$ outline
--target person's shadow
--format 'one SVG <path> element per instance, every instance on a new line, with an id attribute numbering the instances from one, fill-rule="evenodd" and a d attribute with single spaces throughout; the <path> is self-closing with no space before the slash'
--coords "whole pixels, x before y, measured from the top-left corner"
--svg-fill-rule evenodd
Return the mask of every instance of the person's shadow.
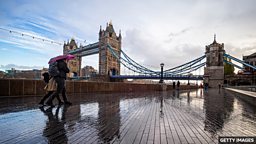
<path id="1" fill-rule="evenodd" d="M 162 119 L 164 115 L 163 108 L 163 96 L 161 94 L 160 99 L 160 116 Z"/>
<path id="2" fill-rule="evenodd" d="M 48 117 L 48 121 L 46 121 L 46 125 L 43 131 L 43 136 L 47 138 L 49 144 L 50 143 L 60 143 L 64 144 L 67 143 L 68 139 L 66 135 L 65 124 L 65 114 L 69 106 L 67 105 L 63 105 L 62 114 L 61 119 L 59 119 L 59 111 L 61 107 L 61 105 L 60 105 L 56 108 L 55 113 L 54 115 L 53 112 L 53 107 L 48 107 L 50 108 L 45 109 L 45 107 L 40 107 L 40 110 Z"/>

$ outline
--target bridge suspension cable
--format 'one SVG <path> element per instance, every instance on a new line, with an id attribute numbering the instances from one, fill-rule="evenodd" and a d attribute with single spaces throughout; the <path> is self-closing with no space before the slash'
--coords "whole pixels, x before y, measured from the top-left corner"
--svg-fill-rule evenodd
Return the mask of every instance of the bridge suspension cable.
<path id="1" fill-rule="evenodd" d="M 165 74 L 176 74 L 182 72 L 184 72 L 190 69 L 194 66 L 199 63 L 201 63 L 201 62 L 206 56 L 204 55 L 196 59 L 181 65 L 176 67 L 172 68 L 169 69 L 164 71 Z M 205 63 L 202 65 L 200 65 L 201 67 L 205 65 Z"/>
<path id="2" fill-rule="evenodd" d="M 132 65 L 136 65 L 140 68 L 146 70 L 144 71 L 148 71 L 151 72 L 156 73 L 156 71 L 151 70 L 139 64 L 129 57 L 126 53 L 121 50 L 121 52 L 128 61 L 132 63 L 130 64 L 134 63 L 136 63 Z"/>
<path id="3" fill-rule="evenodd" d="M 108 44 L 108 46 L 107 46 L 113 56 L 122 64 L 127 68 L 137 73 L 142 74 L 150 74 L 148 75 L 152 74 L 150 75 L 154 74 L 158 74 L 160 73 L 149 69 L 145 67 L 140 65 L 136 62 L 130 58 L 122 51 L 121 50 L 121 54 L 125 55 L 124 56 L 124 59 L 123 57 L 119 57 L 118 55 L 112 47 Z"/>
<path id="4" fill-rule="evenodd" d="M 243 70 L 241 69 L 245 69 L 244 68 L 237 65 L 233 63 L 226 60 L 224 60 L 225 63 L 235 66 L 237 68 Z"/>
<path id="5" fill-rule="evenodd" d="M 243 61 L 232 56 L 228 54 L 224 53 L 224 55 L 223 56 L 227 58 L 231 59 L 239 63 L 249 67 L 255 70 L 256 70 L 256 67 L 249 64 Z M 234 64 L 230 62 L 224 61 L 225 62 L 233 65 L 240 69 L 244 69 L 243 68 Z"/>
<path id="6" fill-rule="evenodd" d="M 124 57 L 118 55 L 114 49 L 108 43 L 107 47 L 110 51 L 113 56 L 122 64 L 127 68 L 130 70 L 139 74 L 152 75 L 160 75 L 160 71 L 154 71 L 143 66 L 139 64 L 128 56 L 126 53 L 121 50 L 121 53 Z M 164 75 L 178 75 L 187 74 L 191 72 L 195 71 L 205 65 L 205 62 L 203 63 L 200 62 L 206 57 L 205 55 L 196 59 L 181 65 L 174 68 L 169 69 L 164 71 Z"/>
<path id="7" fill-rule="evenodd" d="M 192 72 L 197 70 L 202 67 L 205 66 L 206 62 L 202 63 L 199 64 L 195 65 L 194 65 L 190 67 L 186 67 L 185 69 L 180 70 L 170 73 L 165 73 L 163 74 L 170 75 L 179 75 L 188 74 Z"/>

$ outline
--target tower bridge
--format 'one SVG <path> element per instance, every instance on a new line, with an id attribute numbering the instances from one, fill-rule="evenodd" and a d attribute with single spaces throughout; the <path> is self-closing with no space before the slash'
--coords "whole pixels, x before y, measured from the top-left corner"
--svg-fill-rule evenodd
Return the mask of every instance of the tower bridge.
<path id="1" fill-rule="evenodd" d="M 141 65 L 127 55 L 121 48 L 122 41 L 121 30 L 117 36 L 112 23 L 110 22 L 104 30 L 100 25 L 99 36 L 99 41 L 89 45 L 83 46 L 78 47 L 74 39 L 71 39 L 71 41 L 64 44 L 63 49 L 63 54 L 71 54 L 76 55 L 76 58 L 68 62 L 68 65 L 71 71 L 78 74 L 78 76 L 81 76 L 81 61 L 82 57 L 97 54 L 99 54 L 99 75 L 108 76 L 113 79 L 155 79 L 182 80 L 202 80 L 206 83 L 211 87 L 218 87 L 219 84 L 223 85 L 224 79 L 224 62 L 235 66 L 241 69 L 244 68 L 235 64 L 230 61 L 224 60 L 227 58 L 235 61 L 243 65 L 245 65 L 253 69 L 256 69 L 256 67 L 246 63 L 230 55 L 225 53 L 224 44 L 221 44 L 216 41 L 216 35 L 214 35 L 214 39 L 213 43 L 205 47 L 205 52 L 202 56 L 184 64 L 168 69 L 164 71 L 158 71 L 152 70 L 146 67 Z M 120 75 L 121 68 L 119 67 L 122 65 L 129 70 L 137 74 L 135 75 Z M 193 76 L 191 73 L 201 68 L 204 67 L 204 75 Z"/>
<path id="2" fill-rule="evenodd" d="M 121 43 L 122 37 L 120 32 L 118 36 L 115 32 L 115 31 L 111 22 L 107 25 L 105 30 L 100 27 L 99 34 L 99 41 L 89 45 L 83 46 L 78 47 L 74 39 L 73 40 L 72 38 L 70 42 L 64 44 L 63 49 L 63 53 L 65 54 L 69 53 L 70 54 L 76 55 L 76 58 L 68 63 L 68 65 L 71 69 L 72 72 L 76 72 L 80 77 L 81 65 L 81 59 L 83 56 L 87 56 L 97 54 L 99 54 L 99 74 L 102 75 L 120 75 L 120 63 L 119 63 L 117 58 L 112 56 L 112 55 L 107 46 L 110 45 L 116 53 L 119 58 L 120 56 L 121 52 Z"/>
<path id="3" fill-rule="evenodd" d="M 106 83 L 75 81 L 67 81 L 65 88 L 72 105 L 60 104 L 54 108 L 51 106 L 38 106 L 38 96 L 42 96 L 46 92 L 43 88 L 46 84 L 41 80 L 19 79 L 0 79 L 0 96 L 1 100 L 0 107 L 0 127 L 2 131 L 0 134 L 0 143 L 218 143 L 221 137 L 234 136 L 251 139 L 255 141 L 256 129 L 256 125 L 255 104 L 256 104 L 255 93 L 231 88 L 217 90 L 212 88 L 205 93 L 202 89 L 192 90 L 192 87 L 183 85 L 180 89 L 191 89 L 187 91 L 174 90 L 172 86 L 168 85 L 170 91 L 162 91 L 166 85 L 118 83 Z M 225 53 L 224 44 L 217 43 L 215 36 L 213 43 L 206 46 L 205 54 L 200 57 L 181 65 L 164 70 L 158 71 L 152 70 L 138 63 L 123 52 L 121 48 L 121 33 L 118 37 L 114 32 L 111 22 L 105 30 L 100 29 L 99 36 L 99 42 L 84 46 L 78 47 L 74 39 L 64 44 L 63 52 L 76 55 L 76 58 L 68 63 L 71 71 L 79 74 L 81 67 L 81 58 L 88 55 L 99 54 L 99 66 L 100 74 L 107 75 L 114 79 L 155 79 L 190 80 L 203 80 L 212 87 L 216 87 L 219 83 L 223 83 L 224 75 L 224 67 L 223 62 L 227 62 L 232 65 L 236 65 L 225 58 L 228 58 L 254 69 L 255 67 L 230 55 Z M 121 65 L 132 71 L 137 73 L 137 75 L 120 75 L 120 67 Z M 204 66 L 204 75 L 190 75 L 190 73 Z"/>

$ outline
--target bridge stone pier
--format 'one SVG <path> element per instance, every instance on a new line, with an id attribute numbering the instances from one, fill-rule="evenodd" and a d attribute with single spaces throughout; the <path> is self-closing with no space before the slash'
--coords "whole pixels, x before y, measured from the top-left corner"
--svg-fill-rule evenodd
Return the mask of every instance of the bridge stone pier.
<path id="1" fill-rule="evenodd" d="M 220 44 L 216 42 L 216 36 L 214 36 L 214 40 L 212 44 L 206 46 L 206 53 L 205 51 L 206 57 L 206 66 L 204 70 L 204 82 L 205 84 L 208 83 L 209 87 L 215 88 L 219 86 L 220 83 L 222 85 L 224 82 L 224 70 L 223 59 L 223 55 L 225 52 L 224 47 L 224 43 Z"/>

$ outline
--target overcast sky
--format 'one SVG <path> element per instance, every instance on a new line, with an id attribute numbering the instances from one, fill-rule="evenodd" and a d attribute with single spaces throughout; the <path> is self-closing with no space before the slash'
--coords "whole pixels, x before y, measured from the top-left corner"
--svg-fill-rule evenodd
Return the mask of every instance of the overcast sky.
<path id="1" fill-rule="evenodd" d="M 204 55 L 205 46 L 212 43 L 215 32 L 217 36 L 217 42 L 224 43 L 226 52 L 236 57 L 241 59 L 243 55 L 247 55 L 256 52 L 256 0 L 149 0 L 74 0 L 7 0 L 0 0 L 0 28 L 13 30 L 62 43 L 73 38 L 80 44 L 84 45 L 98 41 L 98 35 L 100 24 L 105 30 L 106 24 L 111 20 L 117 33 L 120 29 L 123 37 L 122 44 L 122 49 L 132 58 L 139 63 L 153 69 L 158 69 L 161 62 L 165 63 L 165 69 L 170 68 Z M 18 69 L 23 69 L 48 67 L 47 63 L 50 58 L 57 55 L 62 54 L 63 45 L 53 44 L 34 39 L 5 31 L 0 29 L 0 69 L 3 70 L 15 67 Z M 91 65 L 98 69 L 98 54 L 83 58 L 83 66 L 87 65 Z"/>

